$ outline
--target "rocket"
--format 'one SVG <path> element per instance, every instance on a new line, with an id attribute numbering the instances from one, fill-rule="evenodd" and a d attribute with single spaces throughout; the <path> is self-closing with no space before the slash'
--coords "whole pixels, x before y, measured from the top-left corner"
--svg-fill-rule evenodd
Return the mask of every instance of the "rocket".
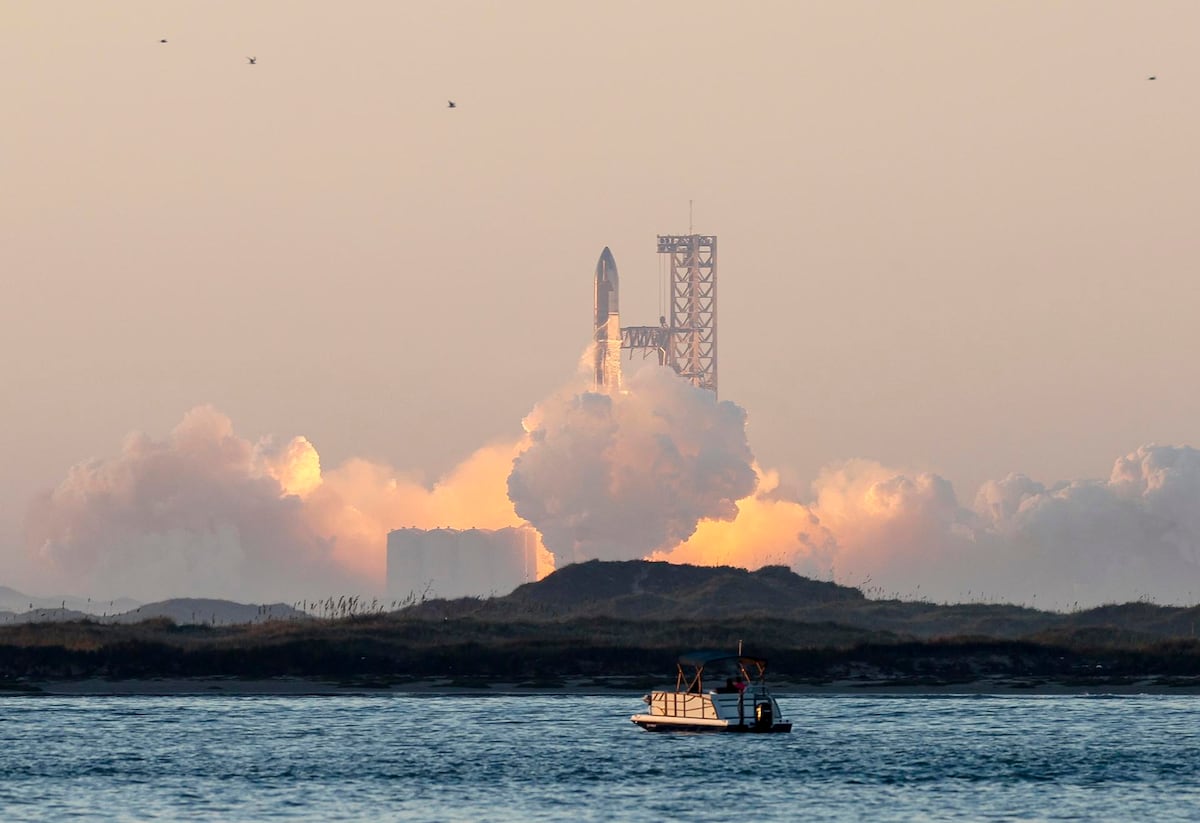
<path id="1" fill-rule="evenodd" d="M 621 332 L 619 316 L 619 284 L 617 268 L 611 250 L 605 246 L 600 256 L 595 272 L 594 365 L 594 389 L 599 392 L 611 392 L 620 390 L 621 374 Z"/>

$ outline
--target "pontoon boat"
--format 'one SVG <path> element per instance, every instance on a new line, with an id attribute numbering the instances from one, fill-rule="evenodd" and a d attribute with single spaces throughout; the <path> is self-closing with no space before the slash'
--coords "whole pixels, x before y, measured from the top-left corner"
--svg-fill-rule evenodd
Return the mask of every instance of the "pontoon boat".
<path id="1" fill-rule="evenodd" d="M 790 732 L 792 723 L 782 716 L 778 704 L 766 688 L 764 678 L 767 660 L 717 651 L 701 651 L 679 657 L 675 690 L 653 691 L 643 697 L 649 711 L 631 716 L 631 721 L 649 731 L 712 731 L 766 733 Z"/>

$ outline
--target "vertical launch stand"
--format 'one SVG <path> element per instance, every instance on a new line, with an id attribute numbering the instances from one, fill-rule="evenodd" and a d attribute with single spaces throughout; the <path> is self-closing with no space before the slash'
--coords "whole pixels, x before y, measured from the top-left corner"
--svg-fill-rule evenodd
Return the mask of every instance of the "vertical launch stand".
<path id="1" fill-rule="evenodd" d="M 717 243 L 715 235 L 658 235 L 658 253 L 668 255 L 670 295 L 669 340 L 667 364 L 696 387 L 717 391 Z"/>
<path id="2" fill-rule="evenodd" d="M 661 317 L 659 326 L 634 326 L 621 328 L 621 348 L 641 352 L 646 356 L 656 355 L 660 364 L 669 366 L 695 386 L 717 392 L 717 237 L 710 235 L 688 234 L 684 235 L 659 235 L 657 250 L 660 255 L 668 255 L 670 301 L 668 317 Z"/>

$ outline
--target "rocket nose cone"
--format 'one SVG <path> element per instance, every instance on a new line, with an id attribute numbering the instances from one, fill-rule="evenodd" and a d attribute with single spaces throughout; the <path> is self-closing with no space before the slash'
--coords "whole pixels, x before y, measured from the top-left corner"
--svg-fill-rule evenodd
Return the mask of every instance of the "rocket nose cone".
<path id="1" fill-rule="evenodd" d="M 596 269 L 596 278 L 599 280 L 611 282 L 614 286 L 617 284 L 618 276 L 616 264 L 612 254 L 609 248 L 605 247 L 602 252 L 598 261 Z"/>
<path id="2" fill-rule="evenodd" d="M 604 283 L 607 287 L 606 305 L 607 315 L 618 314 L 619 298 L 619 285 L 617 268 L 612 254 L 609 248 L 605 247 L 601 254 L 596 268 L 595 279 L 598 289 Z"/>
<path id="3" fill-rule="evenodd" d="M 605 247 L 601 254 L 596 267 L 595 276 L 597 299 L 597 324 L 606 322 L 608 317 L 618 313 L 619 299 L 619 286 L 617 268 L 612 254 L 609 248 Z"/>

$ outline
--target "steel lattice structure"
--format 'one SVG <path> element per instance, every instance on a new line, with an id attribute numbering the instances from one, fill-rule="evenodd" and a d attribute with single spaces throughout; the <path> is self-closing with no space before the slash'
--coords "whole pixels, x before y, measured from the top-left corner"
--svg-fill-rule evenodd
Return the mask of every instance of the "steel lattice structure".
<path id="1" fill-rule="evenodd" d="M 683 236 L 658 235 L 658 253 L 669 255 L 671 301 L 669 318 L 671 333 L 668 363 L 682 376 L 698 387 L 717 392 L 717 244 L 715 236 L 691 234 Z"/>
<path id="2" fill-rule="evenodd" d="M 669 255 L 670 283 L 670 316 L 660 318 L 660 326 L 636 326 L 621 328 L 621 348 L 642 351 L 644 356 L 656 355 L 660 364 L 668 365 L 697 387 L 717 391 L 717 244 L 715 235 L 658 235 L 658 253 Z"/>

